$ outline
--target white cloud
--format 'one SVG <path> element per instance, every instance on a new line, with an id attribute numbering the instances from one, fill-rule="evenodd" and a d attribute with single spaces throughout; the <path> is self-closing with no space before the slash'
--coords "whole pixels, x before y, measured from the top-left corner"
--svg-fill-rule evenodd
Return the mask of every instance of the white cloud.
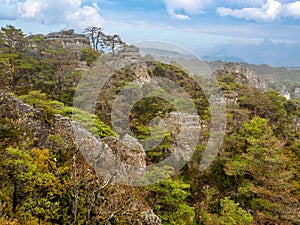
<path id="1" fill-rule="evenodd" d="M 232 16 L 238 18 L 249 20 L 266 21 L 270 21 L 275 20 L 282 11 L 283 10 L 283 6 L 279 1 L 273 0 L 266 0 L 268 1 L 259 8 L 257 7 L 247 8 L 237 9 L 233 9 L 221 7 L 217 9 L 217 13 L 221 16 Z"/>
<path id="2" fill-rule="evenodd" d="M 178 19 L 184 20 L 189 19 L 189 16 L 187 15 L 182 14 L 175 12 L 181 10 L 185 12 L 187 14 L 198 14 L 202 12 L 204 7 L 206 3 L 210 2 L 210 0 L 163 0 L 163 1 L 166 5 L 167 10 L 171 17 Z"/>
<path id="3" fill-rule="evenodd" d="M 285 8 L 285 12 L 287 16 L 291 16 L 296 18 L 300 18 L 300 1 L 298 1 L 291 3 L 287 4 Z"/>
<path id="4" fill-rule="evenodd" d="M 76 27 L 82 29 L 86 28 L 88 26 L 95 25 L 99 26 L 102 22 L 103 19 L 102 18 L 98 13 L 98 12 L 97 8 L 89 6 L 84 6 L 84 7 L 67 16 L 66 20 L 68 23 L 70 27 Z"/>
<path id="5" fill-rule="evenodd" d="M 188 20 L 191 18 L 189 16 L 177 13 L 176 13 L 172 11 L 173 12 L 169 12 L 171 16 L 172 17 L 176 19 L 183 20 Z"/>
<path id="6" fill-rule="evenodd" d="M 18 6 L 18 12 L 19 12 L 21 17 L 25 19 L 29 19 L 44 20 L 44 16 L 42 13 L 44 10 L 48 8 L 48 4 L 46 2 L 44 3 L 41 1 L 35 1 L 30 0 L 28 1 L 23 3 L 19 3 Z"/>
<path id="7" fill-rule="evenodd" d="M 57 1 L 41 0 L 26 0 L 25 2 L 21 2 L 17 3 L 17 12 L 19 18 L 34 21 L 41 23 L 48 24 L 64 24 L 70 27 L 77 29 L 81 29 L 87 26 L 94 25 L 98 25 L 98 26 L 102 24 L 102 19 L 100 15 L 98 6 L 94 4 L 90 6 L 82 6 L 83 0 L 61 0 Z"/>

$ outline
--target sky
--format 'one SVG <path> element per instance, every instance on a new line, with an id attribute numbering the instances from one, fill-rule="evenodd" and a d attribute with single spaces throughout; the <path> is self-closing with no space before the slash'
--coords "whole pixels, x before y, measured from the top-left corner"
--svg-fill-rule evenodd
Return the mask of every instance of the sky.
<path id="1" fill-rule="evenodd" d="M 253 55 L 247 58 L 247 52 L 244 47 L 251 48 L 251 46 L 265 48 L 264 43 L 268 44 L 270 55 L 278 54 L 282 51 L 290 51 L 290 49 L 300 49 L 300 1 L 288 0 L 213 0 L 81 0 L 61 0 L 57 1 L 43 0 L 0 0 L 0 26 L 11 24 L 21 29 L 26 33 L 47 33 L 72 28 L 81 33 L 85 27 L 93 25 L 102 27 L 106 33 L 117 33 L 127 42 L 150 40 L 165 41 L 175 43 L 188 48 L 203 57 L 212 57 L 218 54 L 222 60 L 224 54 L 246 61 L 254 59 Z M 290 66 L 300 66 L 300 54 L 293 50 L 292 54 L 286 53 L 287 58 L 283 64 Z M 254 63 L 278 64 L 280 57 L 274 61 L 267 58 Z M 276 45 L 277 52 L 273 50 Z"/>

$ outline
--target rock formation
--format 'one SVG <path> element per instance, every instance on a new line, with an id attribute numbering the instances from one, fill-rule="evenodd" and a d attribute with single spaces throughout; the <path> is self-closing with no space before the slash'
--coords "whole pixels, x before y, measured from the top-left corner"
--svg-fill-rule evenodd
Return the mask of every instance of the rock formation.
<path id="1" fill-rule="evenodd" d="M 160 218 L 156 215 L 154 214 L 152 210 L 146 210 L 148 211 L 144 211 L 141 215 L 141 218 L 134 223 L 134 225 L 160 225 L 162 224 Z"/>
<path id="2" fill-rule="evenodd" d="M 280 95 L 284 97 L 288 100 L 292 99 L 291 98 L 291 94 L 285 85 L 282 85 L 282 87 L 279 93 L 280 93 Z"/>
<path id="3" fill-rule="evenodd" d="M 254 72 L 250 70 L 246 67 L 239 64 L 233 63 L 225 63 L 221 68 L 214 73 L 216 77 L 217 78 L 228 75 L 233 76 L 236 83 L 247 85 L 257 88 L 261 89 L 265 89 L 265 85 L 259 80 L 258 76 L 254 74 Z"/>
<path id="4" fill-rule="evenodd" d="M 110 156 L 122 162 L 135 166 L 142 169 L 142 170 L 132 172 L 143 173 L 143 168 L 146 166 L 145 157 L 145 153 L 141 145 L 133 137 L 125 136 L 122 141 L 127 144 L 124 145 L 116 138 L 111 137 L 101 140 L 94 137 L 76 122 L 73 122 L 69 119 L 57 114 L 46 117 L 45 113 L 36 109 L 16 98 L 6 93 L 0 92 L 0 119 L 7 118 L 11 120 L 15 126 L 25 128 L 21 129 L 22 135 L 25 139 L 28 148 L 51 148 L 55 147 L 49 138 L 52 135 L 60 135 L 67 145 L 69 150 L 77 148 L 77 144 L 84 144 L 88 149 L 89 155 L 84 155 L 85 151 L 81 151 L 82 154 L 89 159 L 93 159 L 94 156 L 99 157 L 98 152 L 102 153 L 101 159 L 106 159 L 106 162 L 110 163 L 115 161 L 106 158 Z M 161 223 L 160 219 L 146 206 L 133 196 L 132 195 L 130 200 L 132 209 L 138 216 L 136 219 L 136 224 L 160 225 Z M 82 138 L 81 143 L 78 143 L 78 138 L 76 139 L 73 131 L 74 125 L 75 123 L 75 129 L 80 130 L 79 134 Z M 90 147 L 96 144 L 95 142 L 100 143 L 103 148 L 92 151 Z M 99 178 L 104 184 L 106 181 L 99 177 Z M 112 150 L 109 155 L 105 153 Z M 109 164 L 105 164 L 106 168 L 108 168 Z M 89 142 L 85 142 L 88 138 Z"/>
<path id="5" fill-rule="evenodd" d="M 55 32 L 47 34 L 45 37 L 47 41 L 52 42 L 56 41 L 61 42 L 64 48 L 69 50 L 75 54 L 78 54 L 82 48 L 90 47 L 90 41 L 88 37 L 86 35 L 82 34 L 76 34 L 73 29 L 69 29 L 71 30 L 63 30 L 59 32 Z"/>
<path id="6" fill-rule="evenodd" d="M 300 98 L 300 87 L 298 88 L 299 87 L 295 88 L 294 93 L 294 98 Z"/>
<path id="7" fill-rule="evenodd" d="M 246 85 L 253 88 L 256 88 L 264 90 L 265 88 L 265 84 L 260 81 L 257 75 L 253 74 L 255 73 L 242 65 L 234 63 L 225 63 L 222 67 L 214 72 L 214 75 L 217 79 L 222 77 L 229 76 L 233 77 L 234 81 L 235 82 L 239 84 Z M 233 105 L 231 104 L 236 104 L 238 99 L 238 93 L 234 91 L 224 91 L 223 93 L 227 103 Z"/>

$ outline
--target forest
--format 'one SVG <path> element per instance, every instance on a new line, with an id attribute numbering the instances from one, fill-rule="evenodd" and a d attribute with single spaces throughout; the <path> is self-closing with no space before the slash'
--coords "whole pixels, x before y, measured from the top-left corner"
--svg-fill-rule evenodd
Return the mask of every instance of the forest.
<path id="1" fill-rule="evenodd" d="M 128 47 L 118 34 L 108 35 L 99 27 L 87 27 L 83 34 L 76 34 L 73 30 L 61 31 L 51 35 L 26 35 L 22 30 L 10 25 L 1 28 L 0 37 L 0 224 L 6 225 L 65 224 L 119 224 L 228 225 L 277 225 L 300 224 L 300 98 L 285 99 L 278 91 L 277 82 L 273 84 L 275 90 L 257 88 L 243 72 L 250 73 L 250 68 L 236 72 L 236 67 L 233 63 L 215 70 L 214 75 L 226 100 L 226 129 L 223 144 L 212 164 L 205 171 L 199 171 L 199 164 L 208 141 L 211 119 L 209 102 L 203 91 L 185 69 L 174 63 L 168 64 L 157 61 L 147 61 L 144 67 L 128 66 L 119 70 L 108 80 L 96 100 L 96 111 L 90 112 L 73 106 L 74 96 L 79 84 L 98 61 L 108 56 L 115 57 Z M 184 90 L 192 100 L 196 107 L 201 125 L 200 134 L 196 149 L 190 160 L 182 169 L 163 181 L 144 186 L 131 186 L 101 177 L 85 159 L 84 154 L 79 150 L 70 127 L 75 113 L 87 131 L 115 149 L 114 155 L 121 161 L 127 163 L 137 163 L 140 159 L 141 165 L 150 166 L 159 163 L 170 155 L 175 141 L 172 131 L 161 131 L 158 126 L 150 126 L 149 122 L 158 117 L 168 117 L 175 110 L 172 104 L 159 97 L 142 98 L 130 111 L 129 122 L 130 129 L 139 143 L 135 145 L 146 149 L 144 140 L 151 138 L 155 141 L 165 135 L 160 144 L 145 152 L 145 156 L 131 159 L 118 141 L 122 135 L 113 129 L 110 114 L 114 101 L 123 87 L 135 89 L 127 84 L 137 79 L 141 72 L 152 78 L 158 77 L 172 80 Z M 70 41 L 76 39 L 84 43 L 79 45 Z M 288 82 L 292 86 L 293 80 Z"/>

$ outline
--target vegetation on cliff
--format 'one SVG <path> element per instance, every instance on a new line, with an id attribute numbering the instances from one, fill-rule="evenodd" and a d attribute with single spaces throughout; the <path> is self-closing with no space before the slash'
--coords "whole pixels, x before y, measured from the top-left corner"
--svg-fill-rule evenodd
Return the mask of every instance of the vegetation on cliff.
<path id="1" fill-rule="evenodd" d="M 216 70 L 215 74 L 227 103 L 227 125 L 225 138 L 219 154 L 210 167 L 203 172 L 199 172 L 199 162 L 206 145 L 210 130 L 210 108 L 204 92 L 187 73 L 176 65 L 169 65 L 158 62 L 147 62 L 145 71 L 151 77 L 162 77 L 172 80 L 186 91 L 196 106 L 201 124 L 200 138 L 195 152 L 188 164 L 171 178 L 162 182 L 145 187 L 133 187 L 117 184 L 98 176 L 91 166 L 87 164 L 79 151 L 71 131 L 71 118 L 73 111 L 84 122 L 83 127 L 101 138 L 107 138 L 107 144 L 119 135 L 110 128 L 111 122 L 109 116 L 113 101 L 123 87 L 131 88 L 126 85 L 137 78 L 136 67 L 127 67 L 115 73 L 107 83 L 97 100 L 95 115 L 72 107 L 74 93 L 84 70 L 105 53 L 96 51 L 100 45 L 96 35 L 103 35 L 102 30 L 87 29 L 87 35 L 95 39 L 91 40 L 95 49 L 83 47 L 77 54 L 64 48 L 60 41 L 47 41 L 43 35 L 26 36 L 21 30 L 11 26 L 1 28 L 0 36 L 0 173 L 0 224 L 141 224 L 228 224 L 300 224 L 300 98 L 288 100 L 273 90 L 266 91 L 259 89 L 259 81 L 246 76 L 245 71 L 235 73 L 229 68 Z M 156 117 L 164 117 L 175 110 L 171 104 L 159 97 L 141 99 L 130 112 L 130 130 L 142 141 L 150 137 L 158 139 L 165 134 L 163 141 L 154 149 L 146 153 L 145 164 L 152 165 L 165 159 L 170 153 L 174 138 L 171 131 L 163 132 L 148 123 Z M 105 39 L 111 53 L 117 55 L 117 47 Z M 122 47 L 124 43 L 116 36 L 115 41 Z"/>

